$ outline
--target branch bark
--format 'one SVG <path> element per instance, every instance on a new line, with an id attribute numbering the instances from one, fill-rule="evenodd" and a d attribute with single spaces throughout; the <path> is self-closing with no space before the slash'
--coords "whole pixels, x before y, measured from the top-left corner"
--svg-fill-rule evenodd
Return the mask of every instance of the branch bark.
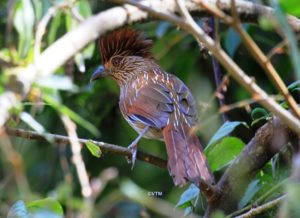
<path id="1" fill-rule="evenodd" d="M 237 209 L 238 202 L 243 195 L 248 185 L 253 179 L 260 169 L 277 153 L 289 142 L 296 139 L 298 135 L 291 133 L 293 132 L 276 117 L 274 117 L 257 131 L 255 135 L 245 148 L 241 153 L 225 172 L 217 184 L 217 191 L 206 212 L 207 218 L 214 210 L 221 210 L 228 214 L 229 213 Z"/>
<path id="2" fill-rule="evenodd" d="M 31 140 L 43 140 L 50 139 L 54 141 L 55 143 L 60 144 L 69 144 L 71 139 L 68 137 L 60 135 L 54 134 L 41 134 L 31 131 L 24 130 L 20 129 L 6 129 L 6 133 L 9 135 L 23 138 Z M 130 159 L 131 159 L 132 155 L 131 150 L 125 147 L 120 146 L 103 142 L 102 142 L 91 140 L 92 142 L 97 145 L 101 148 L 102 153 L 106 153 L 120 155 L 125 156 Z M 155 156 L 138 151 L 137 155 L 137 159 L 154 165 L 161 168 L 167 168 L 167 162 L 164 160 Z M 86 139 L 81 139 L 81 138 L 78 140 L 81 145 L 83 145 L 90 140 Z"/>

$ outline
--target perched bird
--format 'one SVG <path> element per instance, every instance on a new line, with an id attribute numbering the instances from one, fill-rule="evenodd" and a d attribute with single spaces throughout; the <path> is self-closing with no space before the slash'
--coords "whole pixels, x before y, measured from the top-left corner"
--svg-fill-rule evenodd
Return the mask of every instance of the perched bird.
<path id="1" fill-rule="evenodd" d="M 164 71 L 158 64 L 151 53 L 152 41 L 145 38 L 142 32 L 128 28 L 125 28 L 111 33 L 99 39 L 99 47 L 103 65 L 98 68 L 91 77 L 91 81 L 99 79 L 108 76 L 117 82 L 120 88 L 120 96 L 119 105 L 122 115 L 127 121 L 139 134 L 130 146 L 132 150 L 133 160 L 133 164 L 136 158 L 137 144 L 141 137 L 153 139 L 159 139 L 165 141 L 168 156 L 168 169 L 170 174 L 173 178 L 174 184 L 181 186 L 190 181 L 198 185 L 200 181 L 204 181 L 210 184 L 213 182 L 213 177 L 209 169 L 199 141 L 192 129 L 197 123 L 197 112 L 194 99 L 191 93 L 185 84 L 177 77 Z"/>

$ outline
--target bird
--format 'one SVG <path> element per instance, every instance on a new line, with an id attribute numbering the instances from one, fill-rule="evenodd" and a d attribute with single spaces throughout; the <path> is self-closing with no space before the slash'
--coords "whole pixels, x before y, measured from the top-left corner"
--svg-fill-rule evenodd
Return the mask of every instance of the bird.
<path id="1" fill-rule="evenodd" d="M 214 179 L 208 165 L 199 140 L 194 130 L 198 121 L 196 103 L 188 87 L 176 76 L 168 73 L 159 66 L 151 50 L 153 46 L 152 40 L 146 38 L 144 32 L 131 28 L 128 27 L 113 31 L 99 38 L 98 44 L 99 50 L 103 65 L 99 66 L 92 75 L 90 79 L 92 81 L 98 80 L 105 77 L 109 77 L 116 81 L 120 88 L 120 92 L 119 107 L 122 115 L 129 124 L 140 135 L 128 146 L 132 151 L 132 158 L 133 166 L 136 158 L 138 142 L 142 137 L 164 141 L 166 146 L 168 161 L 167 167 L 175 185 L 181 187 L 190 182 L 198 185 L 202 180 L 208 184 L 212 184 Z"/>

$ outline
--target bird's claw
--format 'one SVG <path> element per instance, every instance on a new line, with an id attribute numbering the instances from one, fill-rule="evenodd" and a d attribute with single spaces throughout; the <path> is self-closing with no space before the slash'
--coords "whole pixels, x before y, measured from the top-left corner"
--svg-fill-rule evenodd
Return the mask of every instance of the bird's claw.
<path id="1" fill-rule="evenodd" d="M 137 144 L 135 143 L 133 143 L 127 147 L 130 149 L 131 149 L 132 155 L 131 161 L 132 165 L 131 169 L 133 169 L 136 159 L 137 153 Z"/>

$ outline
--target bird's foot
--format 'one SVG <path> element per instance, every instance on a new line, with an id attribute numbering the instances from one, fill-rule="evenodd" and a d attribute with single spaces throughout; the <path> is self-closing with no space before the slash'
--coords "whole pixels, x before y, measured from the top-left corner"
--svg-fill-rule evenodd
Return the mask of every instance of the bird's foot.
<path id="1" fill-rule="evenodd" d="M 137 153 L 137 143 L 134 142 L 127 147 L 130 149 L 131 149 L 132 155 L 131 161 L 132 165 L 131 169 L 133 169 L 136 159 Z"/>

